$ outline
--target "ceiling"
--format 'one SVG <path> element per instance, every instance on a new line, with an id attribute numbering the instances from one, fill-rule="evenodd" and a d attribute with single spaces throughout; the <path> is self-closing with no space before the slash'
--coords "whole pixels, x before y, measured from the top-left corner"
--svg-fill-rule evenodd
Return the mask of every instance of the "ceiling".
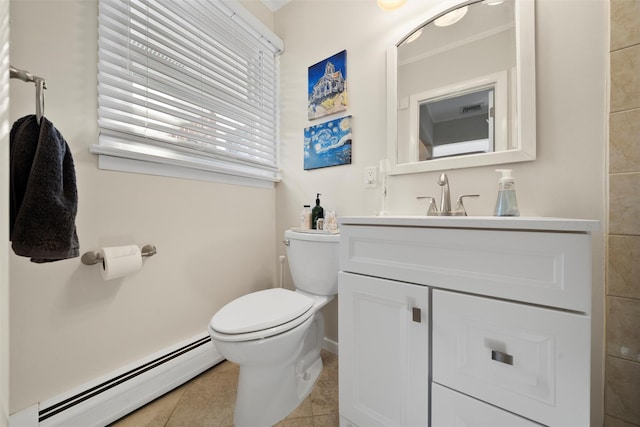
<path id="1" fill-rule="evenodd" d="M 282 7 L 288 3 L 293 0 L 261 0 L 263 4 L 269 8 L 272 12 L 275 12 Z"/>

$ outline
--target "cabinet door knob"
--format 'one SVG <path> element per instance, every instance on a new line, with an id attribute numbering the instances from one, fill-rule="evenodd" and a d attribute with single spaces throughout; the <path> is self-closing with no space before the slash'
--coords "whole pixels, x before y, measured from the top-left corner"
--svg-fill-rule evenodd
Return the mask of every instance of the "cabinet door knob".
<path id="1" fill-rule="evenodd" d="M 492 350 L 491 353 L 491 359 L 504 364 L 513 365 L 513 356 L 508 354 L 504 352 Z"/>
<path id="2" fill-rule="evenodd" d="M 421 323 L 421 309 L 417 307 L 413 307 L 412 310 L 412 319 L 414 322 Z"/>

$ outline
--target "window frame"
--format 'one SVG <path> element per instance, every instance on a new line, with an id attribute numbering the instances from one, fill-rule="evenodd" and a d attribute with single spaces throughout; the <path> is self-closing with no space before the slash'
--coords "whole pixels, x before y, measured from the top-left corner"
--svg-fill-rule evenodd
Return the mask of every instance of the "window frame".
<path id="1" fill-rule="evenodd" d="M 208 1 L 207 6 L 220 12 L 218 19 L 225 19 L 239 31 L 243 31 L 252 41 L 263 45 L 264 50 L 269 50 L 275 57 L 275 99 L 273 103 L 274 131 L 272 148 L 275 154 L 273 165 L 262 166 L 225 159 L 224 155 L 213 155 L 167 143 L 152 141 L 144 137 L 132 135 L 125 138 L 120 133 L 99 127 L 100 134 L 98 144 L 91 145 L 89 152 L 98 155 L 98 167 L 101 169 L 182 178 L 264 188 L 273 188 L 275 182 L 280 182 L 279 160 L 279 55 L 284 49 L 283 41 L 249 12 L 236 0 L 192 0 L 198 3 Z M 100 3 L 114 1 L 112 0 L 99 0 Z M 180 12 L 181 8 L 177 6 L 174 12 Z M 100 93 L 98 99 L 100 103 Z"/>

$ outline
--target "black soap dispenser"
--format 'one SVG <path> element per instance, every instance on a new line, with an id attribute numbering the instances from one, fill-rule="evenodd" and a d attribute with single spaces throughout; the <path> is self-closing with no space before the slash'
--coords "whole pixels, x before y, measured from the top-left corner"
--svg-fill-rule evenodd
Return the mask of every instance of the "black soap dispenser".
<path id="1" fill-rule="evenodd" d="M 324 218 L 324 210 L 320 204 L 320 198 L 319 200 L 320 193 L 317 193 L 316 203 L 313 209 L 312 210 L 312 217 L 311 215 L 312 222 L 311 227 L 312 225 L 312 229 L 317 229 L 317 220 L 320 218 Z"/>

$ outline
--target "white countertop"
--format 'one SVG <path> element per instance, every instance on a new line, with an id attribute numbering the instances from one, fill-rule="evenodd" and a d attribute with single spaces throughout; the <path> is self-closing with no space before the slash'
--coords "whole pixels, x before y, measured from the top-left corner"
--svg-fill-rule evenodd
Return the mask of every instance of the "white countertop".
<path id="1" fill-rule="evenodd" d="M 443 217 L 433 216 L 394 216 L 347 216 L 338 218 L 340 225 L 402 226 L 413 227 L 472 228 L 514 230 L 530 230 L 568 232 L 592 232 L 600 230 L 600 221 L 596 220 L 543 217 L 503 217 L 483 216 L 455 217 L 447 216 Z"/>

